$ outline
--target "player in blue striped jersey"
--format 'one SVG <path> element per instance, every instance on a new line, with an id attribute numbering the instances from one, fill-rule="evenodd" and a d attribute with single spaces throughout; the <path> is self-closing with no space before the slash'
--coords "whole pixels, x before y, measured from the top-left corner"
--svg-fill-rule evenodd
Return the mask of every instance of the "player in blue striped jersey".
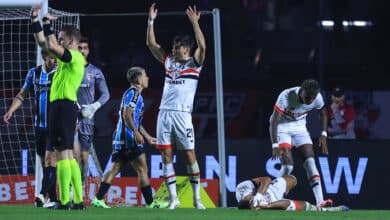
<path id="1" fill-rule="evenodd" d="M 80 40 L 79 47 L 80 51 L 86 59 L 86 63 L 83 79 L 77 93 L 77 101 L 82 108 L 81 111 L 81 115 L 78 119 L 77 131 L 75 149 L 77 156 L 80 154 L 80 165 L 83 179 L 83 184 L 85 184 L 85 180 L 88 174 L 89 168 L 88 159 L 90 150 L 93 142 L 94 126 L 94 120 L 93 118 L 96 111 L 109 100 L 110 96 L 104 75 L 100 69 L 94 65 L 88 62 L 88 57 L 90 52 L 88 39 L 84 37 Z M 95 89 L 100 94 L 99 98 L 95 101 Z"/>
<path id="2" fill-rule="evenodd" d="M 43 65 L 40 65 L 29 70 L 22 88 L 15 97 L 9 109 L 3 117 L 3 121 L 8 124 L 15 111 L 22 106 L 23 100 L 29 96 L 30 92 L 34 93 L 35 106 L 34 117 L 34 122 L 36 141 L 36 151 L 41 159 L 43 170 L 43 175 L 42 182 L 41 185 L 38 179 L 37 183 L 35 195 L 35 203 L 37 207 L 41 207 L 46 201 L 46 194 L 48 194 L 51 201 L 57 201 L 56 190 L 56 161 L 53 146 L 51 146 L 48 134 L 48 112 L 50 104 L 49 99 L 51 82 L 54 74 L 57 68 L 57 64 L 55 58 L 51 56 L 46 52 L 42 50 L 42 56 L 44 61 Z M 36 171 L 40 169 L 37 166 Z M 39 175 L 35 174 L 37 178 Z"/>
<path id="3" fill-rule="evenodd" d="M 112 164 L 110 169 L 103 179 L 96 197 L 92 200 L 92 205 L 99 208 L 110 208 L 105 203 L 103 198 L 111 185 L 113 178 L 120 172 L 121 168 L 129 162 L 136 171 L 138 179 L 138 183 L 141 188 L 142 194 L 145 199 L 147 207 L 154 207 L 153 201 L 152 192 L 148 175 L 148 168 L 144 151 L 145 138 L 149 144 L 156 144 L 156 139 L 149 134 L 142 126 L 142 119 L 144 111 L 144 102 L 141 94 L 142 90 L 148 87 L 149 78 L 143 68 L 139 67 L 131 67 L 127 73 L 127 79 L 131 85 L 125 92 L 122 98 L 119 113 L 119 118 L 113 137 L 113 143 Z"/>

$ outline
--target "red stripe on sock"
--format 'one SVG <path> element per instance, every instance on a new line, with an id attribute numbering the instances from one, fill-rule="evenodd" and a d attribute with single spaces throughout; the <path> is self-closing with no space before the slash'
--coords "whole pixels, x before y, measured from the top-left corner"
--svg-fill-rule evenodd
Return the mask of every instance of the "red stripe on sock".
<path id="1" fill-rule="evenodd" d="M 200 176 L 200 172 L 196 172 L 198 173 L 188 173 L 188 176 Z"/>
<path id="2" fill-rule="evenodd" d="M 297 200 L 293 200 L 295 206 L 297 211 L 302 209 L 301 208 L 301 207 L 298 201 Z"/>
<path id="3" fill-rule="evenodd" d="M 318 175 L 314 175 L 309 179 L 310 181 L 313 180 L 315 178 L 321 179 L 320 178 L 320 176 Z"/>
<path id="4" fill-rule="evenodd" d="M 175 177 L 175 174 L 174 174 L 170 176 L 166 176 L 163 178 L 167 179 Z"/>

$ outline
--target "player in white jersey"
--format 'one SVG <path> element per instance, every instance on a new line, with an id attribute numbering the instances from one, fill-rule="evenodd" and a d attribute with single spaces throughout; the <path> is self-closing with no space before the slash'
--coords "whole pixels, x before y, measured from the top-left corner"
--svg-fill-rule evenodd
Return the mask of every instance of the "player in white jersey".
<path id="1" fill-rule="evenodd" d="M 173 42 L 172 54 L 167 55 L 161 46 L 156 42 L 154 30 L 154 21 L 157 16 L 157 9 L 154 2 L 149 9 L 149 14 L 147 30 L 146 43 L 154 57 L 165 66 L 165 81 L 161 103 L 157 123 L 157 148 L 161 153 L 163 164 L 163 174 L 170 196 L 170 200 L 169 209 L 174 209 L 181 205 L 177 196 L 176 187 L 176 176 L 172 161 L 172 149 L 173 145 L 184 154 L 187 166 L 187 171 L 193 190 L 193 195 L 194 207 L 198 209 L 206 209 L 200 200 L 200 172 L 196 157 L 194 146 L 195 146 L 194 132 L 191 113 L 193 108 L 193 103 L 200 73 L 205 57 L 206 48 L 205 39 L 198 22 L 200 18 L 200 14 L 195 7 L 188 7 L 186 13 L 189 19 L 192 24 L 195 35 L 197 47 L 192 58 L 191 55 L 191 49 L 193 45 L 193 41 L 191 36 L 183 35 L 176 36 Z"/>
<path id="2" fill-rule="evenodd" d="M 267 176 L 262 177 L 258 177 L 248 180 L 246 180 L 238 184 L 236 188 L 236 197 L 238 204 L 238 209 L 252 209 L 256 210 L 269 209 L 281 209 L 291 211 L 297 211 L 301 210 L 310 211 L 347 211 L 350 209 L 345 205 L 334 207 L 318 207 L 313 205 L 306 201 L 302 201 L 285 199 L 284 196 L 296 186 L 297 182 L 296 178 L 291 175 L 286 175 L 272 180 Z"/>
<path id="3" fill-rule="evenodd" d="M 319 173 L 315 163 L 314 157 L 313 144 L 309 133 L 306 127 L 306 117 L 309 111 L 316 108 L 319 112 L 322 131 L 319 140 L 319 146 L 322 147 L 322 152 L 327 155 L 328 154 L 327 141 L 327 114 L 323 98 L 320 92 L 319 84 L 316 80 L 308 79 L 303 82 L 301 86 L 290 88 L 281 92 L 275 104 L 273 113 L 270 119 L 270 133 L 272 144 L 272 159 L 279 157 L 282 164 L 280 172 L 280 176 L 291 174 L 293 167 L 293 158 L 291 148 L 295 146 L 304 162 L 303 165 L 306 171 L 308 179 L 312 188 L 316 201 L 317 206 L 328 206 L 333 203 L 330 199 L 324 201 L 322 188 Z"/>

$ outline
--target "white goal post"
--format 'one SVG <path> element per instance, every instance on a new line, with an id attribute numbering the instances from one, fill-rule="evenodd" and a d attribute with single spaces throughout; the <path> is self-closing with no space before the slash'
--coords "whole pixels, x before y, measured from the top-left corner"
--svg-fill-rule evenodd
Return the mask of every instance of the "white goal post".
<path id="1" fill-rule="evenodd" d="M 23 7 L 27 8 L 31 8 L 33 5 L 37 5 L 43 2 L 43 0 L 1 0 L 0 5 L 0 9 L 1 7 L 6 8 L 23 8 Z M 47 2 L 46 0 L 44 1 Z"/>

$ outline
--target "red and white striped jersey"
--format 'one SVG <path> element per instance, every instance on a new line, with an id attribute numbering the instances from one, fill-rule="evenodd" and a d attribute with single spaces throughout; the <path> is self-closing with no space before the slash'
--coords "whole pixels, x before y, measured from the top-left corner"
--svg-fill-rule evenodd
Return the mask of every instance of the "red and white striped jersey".
<path id="1" fill-rule="evenodd" d="M 177 62 L 171 57 L 169 56 L 164 59 L 165 73 L 165 82 L 164 86 L 163 93 L 159 109 L 177 111 L 192 112 L 194 99 L 198 83 L 200 73 L 202 66 L 198 64 L 192 56 L 186 63 Z"/>
<path id="2" fill-rule="evenodd" d="M 280 123 L 297 122 L 301 122 L 306 124 L 306 116 L 312 109 L 316 109 L 321 110 L 324 106 L 324 101 L 322 96 L 319 92 L 318 94 L 312 103 L 308 104 L 301 104 L 299 97 L 299 91 L 301 87 L 300 86 L 286 89 L 280 93 L 274 107 L 274 110 L 282 114 L 282 118 Z"/>

